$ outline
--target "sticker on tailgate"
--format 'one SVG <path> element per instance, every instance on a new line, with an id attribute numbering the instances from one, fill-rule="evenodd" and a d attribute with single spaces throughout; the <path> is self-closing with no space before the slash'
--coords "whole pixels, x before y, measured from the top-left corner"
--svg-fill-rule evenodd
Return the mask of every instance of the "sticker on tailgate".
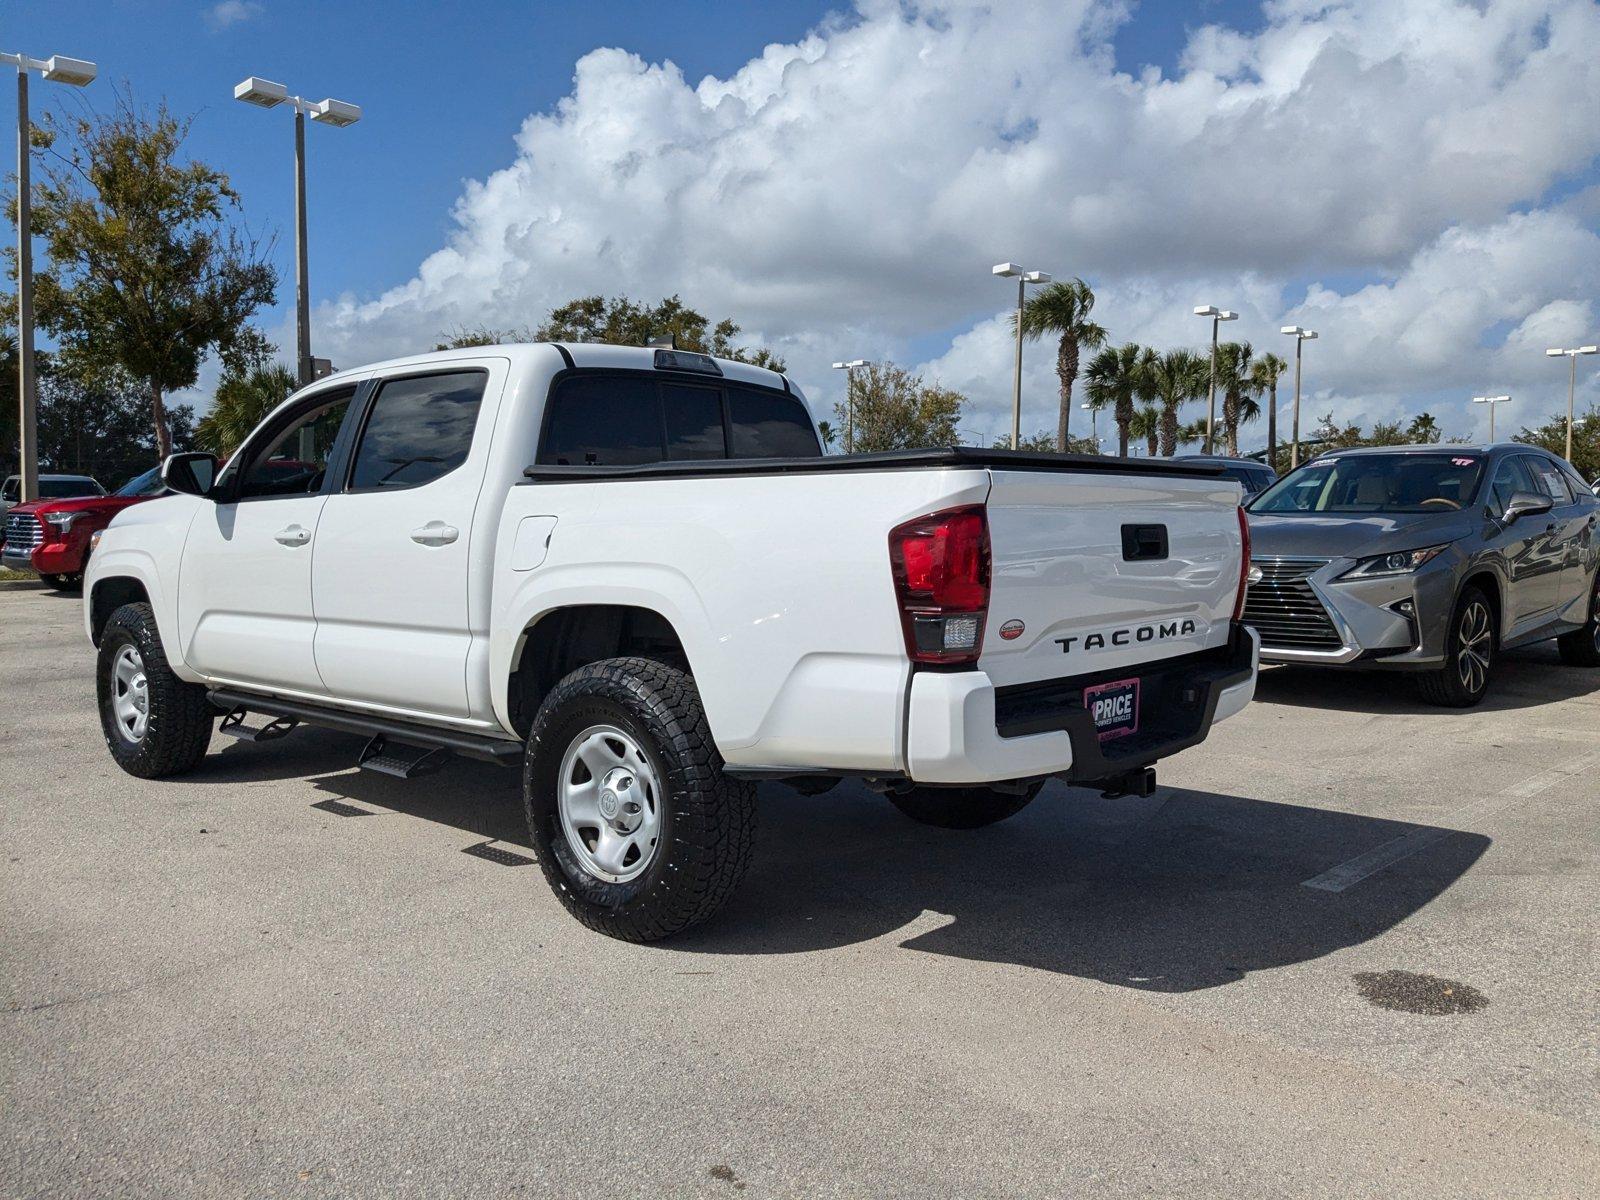
<path id="1" fill-rule="evenodd" d="M 1083 703 L 1093 720 L 1101 742 L 1133 734 L 1138 728 L 1140 679 L 1132 678 L 1092 686 L 1084 689 Z"/>

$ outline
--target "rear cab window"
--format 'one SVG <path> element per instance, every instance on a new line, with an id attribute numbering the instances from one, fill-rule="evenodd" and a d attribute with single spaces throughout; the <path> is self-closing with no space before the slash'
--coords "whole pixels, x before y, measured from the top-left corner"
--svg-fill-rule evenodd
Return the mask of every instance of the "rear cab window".
<path id="1" fill-rule="evenodd" d="M 422 486 L 458 468 L 468 457 L 488 376 L 481 368 L 383 380 L 372 402 L 357 444 L 347 491 L 394 490 Z"/>
<path id="2" fill-rule="evenodd" d="M 600 372 L 576 371 L 559 378 L 550 390 L 537 462 L 548 465 L 642 465 L 668 461 L 821 457 L 822 450 L 805 404 L 788 392 L 727 380 L 692 380 L 648 372 Z"/>

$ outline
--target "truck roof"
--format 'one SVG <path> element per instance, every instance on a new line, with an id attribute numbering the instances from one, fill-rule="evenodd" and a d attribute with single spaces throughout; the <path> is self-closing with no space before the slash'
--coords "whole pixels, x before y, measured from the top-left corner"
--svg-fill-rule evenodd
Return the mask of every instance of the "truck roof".
<path id="1" fill-rule="evenodd" d="M 509 358 L 514 366 L 521 366 L 543 357 L 551 347 L 563 354 L 576 368 L 655 370 L 656 347 L 625 346 L 600 343 L 564 342 L 537 342 L 533 343 L 505 343 L 428 352 L 371 363 L 334 373 L 316 382 L 363 377 L 374 372 L 404 367 L 423 366 L 491 356 Z M 711 356 L 726 377 L 763 386 L 798 392 L 798 388 L 781 373 L 747 363 L 720 357 Z"/>

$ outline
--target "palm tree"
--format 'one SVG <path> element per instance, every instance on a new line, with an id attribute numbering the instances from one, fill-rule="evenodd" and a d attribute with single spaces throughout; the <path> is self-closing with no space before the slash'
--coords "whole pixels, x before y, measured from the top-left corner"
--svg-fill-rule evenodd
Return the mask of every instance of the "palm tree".
<path id="1" fill-rule="evenodd" d="M 1117 348 L 1105 347 L 1091 360 L 1086 375 L 1086 393 L 1089 404 L 1097 409 L 1112 407 L 1118 428 L 1118 454 L 1126 457 L 1136 400 L 1149 400 L 1148 366 L 1154 359 L 1154 352 L 1131 342 Z"/>
<path id="2" fill-rule="evenodd" d="M 225 374 L 218 384 L 211 410 L 195 427 L 196 443 L 223 457 L 231 454 L 267 415 L 297 387 L 295 372 L 281 365 L 256 366 L 246 372 Z"/>
<path id="3" fill-rule="evenodd" d="M 1206 393 L 1209 380 L 1209 360 L 1189 350 L 1171 350 L 1151 360 L 1147 370 L 1150 397 L 1160 405 L 1160 454 L 1169 457 L 1174 454 L 1178 443 L 1178 409 L 1184 404 Z"/>
<path id="4" fill-rule="evenodd" d="M 1057 433 L 1057 448 L 1064 451 L 1068 448 L 1072 385 L 1078 373 L 1080 350 L 1099 348 L 1106 340 L 1106 330 L 1088 319 L 1095 302 L 1094 293 L 1081 278 L 1047 284 L 1026 301 L 1021 314 L 1022 335 L 1035 341 L 1049 333 L 1059 336 L 1056 373 L 1060 382 L 1060 402 Z"/>
<path id="5" fill-rule="evenodd" d="M 1227 342 L 1217 348 L 1217 387 L 1223 394 L 1223 431 L 1228 455 L 1238 457 L 1238 429 L 1241 421 L 1251 419 L 1247 414 L 1244 406 L 1252 389 L 1253 353 L 1250 343 Z M 1258 415 L 1259 409 L 1251 399 L 1250 405 Z M 1214 452 L 1214 445 L 1206 447 L 1208 453 Z"/>
<path id="6" fill-rule="evenodd" d="M 818 422 L 817 426 L 819 437 L 825 452 L 830 451 L 836 438 L 836 433 L 829 421 L 823 420 Z"/>
<path id="7" fill-rule="evenodd" d="M 1275 354 L 1269 352 L 1254 361 L 1251 373 L 1251 383 L 1257 394 L 1266 392 L 1268 396 L 1267 463 L 1273 470 L 1277 471 L 1276 391 L 1279 380 L 1287 369 L 1287 362 Z"/>
<path id="8" fill-rule="evenodd" d="M 1146 404 L 1135 411 L 1129 425 L 1129 432 L 1133 437 L 1142 438 L 1146 441 L 1148 455 L 1152 457 L 1157 455 L 1161 420 L 1161 410 L 1154 405 Z"/>

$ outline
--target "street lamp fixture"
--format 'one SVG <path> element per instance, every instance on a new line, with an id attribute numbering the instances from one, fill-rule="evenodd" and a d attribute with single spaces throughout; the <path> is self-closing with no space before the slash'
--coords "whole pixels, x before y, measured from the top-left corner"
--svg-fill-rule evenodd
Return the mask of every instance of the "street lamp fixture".
<path id="1" fill-rule="evenodd" d="M 1293 325 L 1280 327 L 1280 334 L 1296 337 L 1295 366 L 1295 375 L 1292 432 L 1291 470 L 1299 465 L 1300 443 L 1299 438 L 1303 344 L 1309 340 L 1315 340 L 1318 336 L 1316 331 Z M 1276 463 L 1269 464 L 1276 470 Z"/>
<path id="2" fill-rule="evenodd" d="M 1497 396 L 1481 396 L 1473 397 L 1473 403 L 1484 403 L 1489 405 L 1490 423 L 1490 442 L 1495 442 L 1495 412 L 1498 405 L 1511 401 L 1510 395 L 1499 395 Z"/>
<path id="3" fill-rule="evenodd" d="M 1570 464 L 1573 456 L 1573 443 L 1574 399 L 1576 375 L 1576 358 L 1581 355 L 1588 355 L 1600 353 L 1600 346 L 1590 345 L 1571 348 L 1550 348 L 1545 351 L 1547 357 L 1568 357 L 1570 362 L 1568 407 L 1566 427 L 1566 441 L 1565 456 Z"/>
<path id="4" fill-rule="evenodd" d="M 18 299 L 19 466 L 20 480 L 19 501 L 38 500 L 37 423 L 37 377 L 35 360 L 31 228 L 31 157 L 28 85 L 30 72 L 39 72 L 47 81 L 81 87 L 95 80 L 98 68 L 93 62 L 56 55 L 42 61 L 20 53 L 0 53 L 0 61 L 17 68 L 18 167 L 17 171 Z"/>
<path id="5" fill-rule="evenodd" d="M 300 387 L 315 380 L 315 366 L 310 347 L 305 180 L 304 123 L 307 115 L 319 123 L 342 128 L 361 120 L 362 110 L 358 105 L 330 98 L 314 102 L 290 93 L 284 84 L 252 76 L 234 86 L 234 99 L 263 108 L 273 108 L 286 103 L 293 107 L 295 123 L 296 275 L 297 372 Z"/>
<path id="6" fill-rule="evenodd" d="M 846 397 L 847 417 L 847 427 L 845 443 L 845 453 L 853 453 L 853 396 L 850 386 L 851 377 L 850 372 L 855 368 L 867 365 L 868 359 L 857 359 L 832 363 L 834 369 L 846 371 L 847 389 Z"/>
<path id="7" fill-rule="evenodd" d="M 1204 451 L 1208 456 L 1214 452 L 1215 395 L 1218 360 L 1218 340 L 1220 323 L 1237 319 L 1239 315 L 1235 311 L 1220 309 L 1214 305 L 1194 306 L 1193 315 L 1210 318 L 1213 322 L 1211 364 L 1208 405 L 1208 413 Z"/>
<path id="8" fill-rule="evenodd" d="M 1011 449 L 1017 449 L 1020 445 L 1021 377 L 1022 371 L 1023 313 L 1025 297 L 1025 288 L 1028 284 L 1041 285 L 1051 282 L 1051 275 L 1042 271 L 1029 271 L 1014 263 L 1004 262 L 993 266 L 992 275 L 999 277 L 1017 279 L 1017 300 L 1015 344 L 1013 410 L 1012 416 Z"/>

